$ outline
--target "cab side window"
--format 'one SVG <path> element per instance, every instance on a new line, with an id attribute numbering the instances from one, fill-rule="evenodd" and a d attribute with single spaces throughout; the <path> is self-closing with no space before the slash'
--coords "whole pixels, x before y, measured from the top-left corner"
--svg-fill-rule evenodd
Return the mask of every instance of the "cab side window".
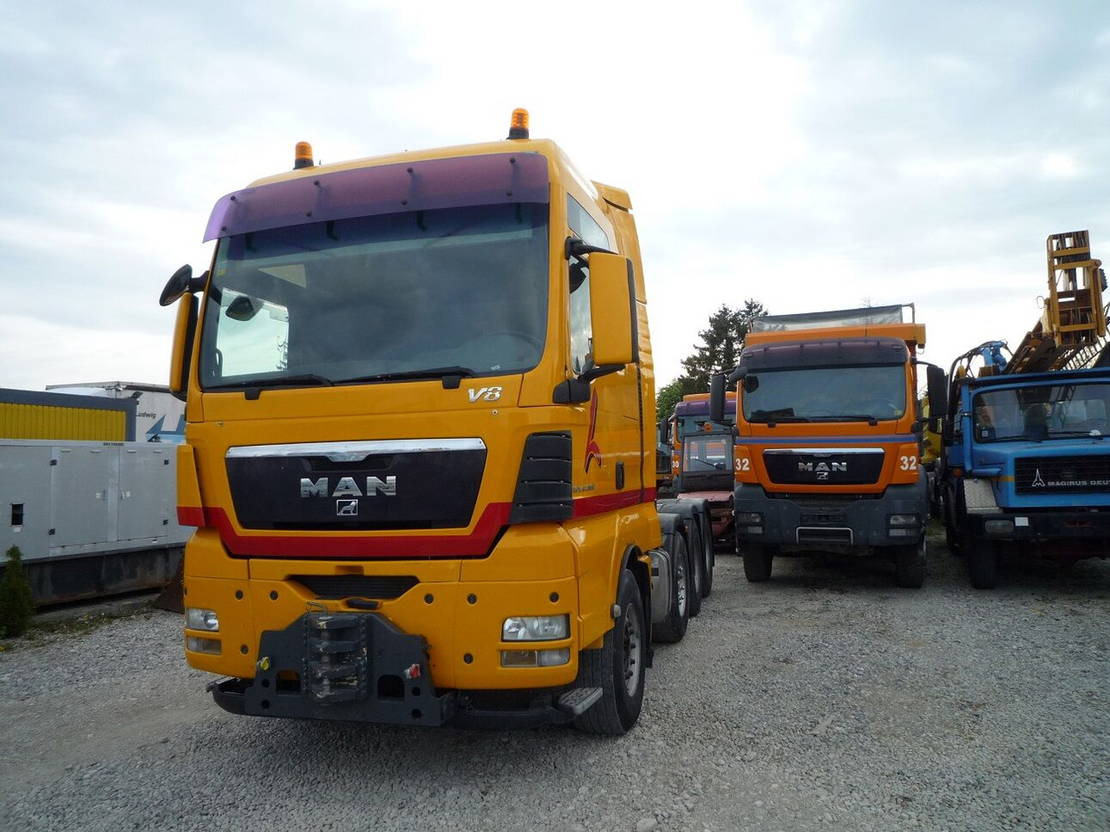
<path id="1" fill-rule="evenodd" d="M 589 274 L 586 262 L 572 257 L 569 266 L 569 314 L 571 357 L 571 366 L 574 373 L 579 374 L 593 366 Z M 590 245 L 611 249 L 611 243 L 601 227 L 576 199 L 568 195 L 567 200 L 568 224 L 572 233 Z"/>

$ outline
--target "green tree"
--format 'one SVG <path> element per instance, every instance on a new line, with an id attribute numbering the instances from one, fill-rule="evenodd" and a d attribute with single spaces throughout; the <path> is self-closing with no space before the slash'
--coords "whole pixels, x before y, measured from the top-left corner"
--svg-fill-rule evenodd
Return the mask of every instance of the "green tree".
<path id="1" fill-rule="evenodd" d="M 734 310 L 724 304 L 710 316 L 707 329 L 699 331 L 700 345 L 695 345 L 695 352 L 683 359 L 682 363 L 685 371 L 680 378 L 684 380 L 684 386 L 690 389 L 683 392 L 704 392 L 709 390 L 709 376 L 714 372 L 731 369 L 736 366 L 742 346 L 753 320 L 765 316 L 767 312 L 762 303 L 749 298 L 744 303 L 743 307 Z"/>
<path id="2" fill-rule="evenodd" d="M 707 328 L 699 332 L 700 345 L 695 345 L 695 352 L 681 360 L 685 372 L 677 378 L 657 391 L 657 419 L 661 420 L 669 417 L 678 401 L 685 395 L 709 391 L 709 376 L 714 372 L 731 369 L 736 366 L 743 343 L 753 321 L 768 314 L 762 303 L 749 298 L 745 300 L 743 306 L 734 310 L 724 304 L 710 316 Z"/>
<path id="3" fill-rule="evenodd" d="M 0 580 L 0 636 L 11 637 L 21 635 L 29 626 L 34 610 L 32 591 L 22 563 L 22 554 L 18 547 L 12 546 L 7 551 L 7 562 L 3 576 Z"/>
<path id="4" fill-rule="evenodd" d="M 667 420 L 673 411 L 675 406 L 681 399 L 684 394 L 681 379 L 676 379 L 659 389 L 656 396 L 657 412 L 657 421 Z"/>

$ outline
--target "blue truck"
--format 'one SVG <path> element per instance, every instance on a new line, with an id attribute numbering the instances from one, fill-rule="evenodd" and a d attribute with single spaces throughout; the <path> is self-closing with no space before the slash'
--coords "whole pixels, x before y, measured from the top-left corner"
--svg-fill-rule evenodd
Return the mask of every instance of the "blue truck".
<path id="1" fill-rule="evenodd" d="M 950 548 L 967 557 L 971 583 L 978 588 L 994 587 L 999 554 L 1026 551 L 1072 561 L 1091 556 L 1110 556 L 1110 367 L 959 379 L 953 385 L 955 413 L 945 429 L 942 486 L 945 526 Z"/>
<path id="2" fill-rule="evenodd" d="M 1049 290 L 1043 316 L 1010 356 L 1003 341 L 986 342 L 956 359 L 949 373 L 949 392 L 938 472 L 940 503 L 949 549 L 966 557 L 971 584 L 985 590 L 996 585 L 999 556 L 1024 553 L 1056 558 L 1063 563 L 1110 555 L 1110 357 L 1102 292 L 1107 283 L 1099 261 L 1091 258 L 1086 231 L 1052 235 L 1048 239 Z"/>

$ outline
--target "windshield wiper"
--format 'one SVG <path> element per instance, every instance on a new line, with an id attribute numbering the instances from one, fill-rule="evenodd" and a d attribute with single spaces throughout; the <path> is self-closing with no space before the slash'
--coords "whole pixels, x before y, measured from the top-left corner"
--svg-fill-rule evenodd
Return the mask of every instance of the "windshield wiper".
<path id="1" fill-rule="evenodd" d="M 754 410 L 748 420 L 754 423 L 763 422 L 772 427 L 778 422 L 807 422 L 811 420 L 806 417 L 794 415 L 793 408 L 788 407 L 772 410 Z"/>
<path id="2" fill-rule="evenodd" d="M 707 466 L 716 470 L 724 470 L 723 467 L 718 467 L 723 465 L 723 463 L 715 463 L 705 460 L 698 458 L 692 458 L 688 461 L 693 462 L 697 462 Z"/>
<path id="3" fill-rule="evenodd" d="M 344 384 L 407 380 L 416 380 L 428 378 L 438 378 L 442 380 L 444 389 L 452 389 L 457 388 L 462 377 L 477 375 L 477 371 L 470 368 L 457 365 L 385 373 L 342 379 L 336 383 Z"/>
<path id="4" fill-rule="evenodd" d="M 290 385 L 291 386 L 309 385 L 324 386 L 331 386 L 335 383 L 329 378 L 317 374 L 307 373 L 277 377 L 217 385 L 206 385 L 204 390 L 231 390 L 250 389 Z"/>
<path id="5" fill-rule="evenodd" d="M 259 379 L 237 384 L 210 386 L 205 389 L 242 389 L 247 400 L 254 400 L 259 398 L 262 388 L 283 387 L 318 386 L 333 386 L 334 382 L 329 378 L 315 373 L 306 373 L 263 379 Z"/>
<path id="6" fill-rule="evenodd" d="M 1049 439 L 1057 437 L 1086 437 L 1091 438 L 1104 439 L 1105 435 L 1097 429 L 1085 430 L 1051 431 L 1047 434 Z"/>
<path id="7" fill-rule="evenodd" d="M 875 416 L 864 414 L 842 414 L 833 416 L 819 416 L 811 417 L 811 421 L 818 422 L 841 421 L 867 421 L 870 426 L 877 426 L 878 421 Z"/>

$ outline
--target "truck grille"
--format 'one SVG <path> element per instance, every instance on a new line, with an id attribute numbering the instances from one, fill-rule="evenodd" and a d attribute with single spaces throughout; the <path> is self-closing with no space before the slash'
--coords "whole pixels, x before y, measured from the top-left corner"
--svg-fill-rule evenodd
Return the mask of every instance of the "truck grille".
<path id="1" fill-rule="evenodd" d="M 250 529 L 355 531 L 362 530 L 461 528 L 469 525 L 483 474 L 488 450 L 479 438 L 447 438 L 439 439 L 333 442 L 231 447 L 226 455 L 226 468 L 237 518 L 242 527 Z"/>
<path id="2" fill-rule="evenodd" d="M 885 454 L 881 448 L 822 449 L 768 449 L 763 451 L 763 461 L 772 482 L 786 484 L 827 485 L 861 485 L 877 483 L 881 473 Z"/>
<path id="3" fill-rule="evenodd" d="M 1019 458 L 1015 459 L 1015 488 L 1018 493 L 1033 494 L 1093 492 L 1110 492 L 1110 455 L 1104 454 L 1096 456 L 1074 456 Z"/>

